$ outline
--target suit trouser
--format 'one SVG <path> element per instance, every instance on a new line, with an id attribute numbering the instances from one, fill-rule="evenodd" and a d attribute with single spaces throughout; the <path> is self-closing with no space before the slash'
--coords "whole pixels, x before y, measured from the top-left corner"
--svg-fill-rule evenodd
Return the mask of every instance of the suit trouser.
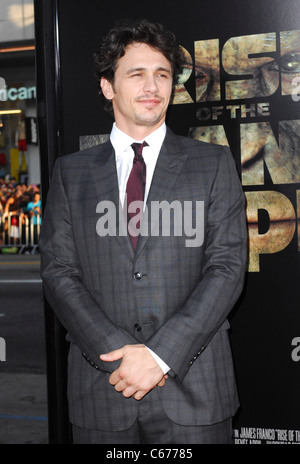
<path id="1" fill-rule="evenodd" d="M 205 426 L 184 426 L 177 424 L 170 420 L 164 411 L 157 393 L 158 386 L 139 402 L 139 410 L 137 419 L 133 426 L 126 430 L 117 432 L 86 429 L 73 425 L 73 443 L 76 444 L 179 444 L 232 444 L 232 422 L 231 418 L 216 424 Z"/>

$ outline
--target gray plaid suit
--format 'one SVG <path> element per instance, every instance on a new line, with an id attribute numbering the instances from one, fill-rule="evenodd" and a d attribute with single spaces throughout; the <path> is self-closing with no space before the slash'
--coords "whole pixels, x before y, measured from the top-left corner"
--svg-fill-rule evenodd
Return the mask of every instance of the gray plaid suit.
<path id="1" fill-rule="evenodd" d="M 204 244 L 198 247 L 186 247 L 186 236 L 144 236 L 139 238 L 137 249 L 134 253 L 128 236 L 99 236 L 96 232 L 97 204 L 104 200 L 119 204 L 117 176 L 113 149 L 110 142 L 58 159 L 55 168 L 48 196 L 40 241 L 41 259 L 41 272 L 48 301 L 67 330 L 70 343 L 68 375 L 68 393 L 71 422 L 81 427 L 117 431 L 126 429 L 134 423 L 140 402 L 132 398 L 126 399 L 108 383 L 109 374 L 119 366 L 120 360 L 110 363 L 100 362 L 99 355 L 122 347 L 127 344 L 144 343 L 161 357 L 172 369 L 165 386 L 156 390 L 159 394 L 162 406 L 171 420 L 181 425 L 196 425 L 213 424 L 234 415 L 238 406 L 238 400 L 229 341 L 227 316 L 241 292 L 244 279 L 246 255 L 246 227 L 243 194 L 232 156 L 228 148 L 204 143 L 175 135 L 168 129 L 158 160 L 147 202 L 158 201 L 204 201 Z"/>

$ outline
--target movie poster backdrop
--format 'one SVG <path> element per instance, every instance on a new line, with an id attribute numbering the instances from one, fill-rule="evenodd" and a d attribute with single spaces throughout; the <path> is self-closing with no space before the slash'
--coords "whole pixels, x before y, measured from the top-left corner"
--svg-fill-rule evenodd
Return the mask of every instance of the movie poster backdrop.
<path id="1" fill-rule="evenodd" d="M 249 256 L 245 288 L 230 317 L 231 327 L 230 333 L 241 405 L 234 421 L 234 440 L 236 444 L 300 444 L 300 306 L 299 301 L 300 275 L 299 271 L 300 239 L 299 227 L 300 213 L 300 0 L 168 0 L 147 2 L 94 0 L 64 0 L 58 2 L 58 8 L 63 152 L 67 154 L 108 139 L 113 120 L 103 110 L 94 78 L 93 52 L 101 38 L 119 18 L 144 18 L 162 23 L 175 33 L 185 53 L 186 61 L 168 116 L 168 124 L 174 132 L 208 142 L 229 145 L 235 160 L 247 202 L 247 217 L 249 237 Z"/>

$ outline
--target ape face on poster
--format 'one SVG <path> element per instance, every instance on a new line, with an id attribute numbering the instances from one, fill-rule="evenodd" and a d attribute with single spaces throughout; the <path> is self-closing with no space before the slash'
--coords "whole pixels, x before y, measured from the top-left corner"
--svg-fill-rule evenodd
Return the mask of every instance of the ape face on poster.
<path id="1" fill-rule="evenodd" d="M 249 262 L 244 291 L 231 316 L 231 337 L 241 404 L 234 423 L 235 443 L 300 443 L 299 411 L 300 363 L 300 338 L 299 271 L 300 235 L 299 231 L 300 211 L 300 5 L 297 0 L 235 0 L 231 1 L 209 0 L 151 2 L 151 9 L 137 1 L 117 2 L 113 7 L 109 1 L 90 0 L 87 8 L 83 1 L 58 1 L 61 94 L 62 98 L 62 143 L 64 153 L 69 153 L 85 146 L 106 140 L 113 122 L 102 108 L 95 83 L 92 56 L 98 42 L 118 18 L 129 17 L 135 19 L 144 17 L 162 23 L 175 33 L 185 53 L 186 62 L 168 114 L 168 125 L 177 133 L 205 141 L 229 145 L 234 156 L 246 197 L 249 238 Z"/>

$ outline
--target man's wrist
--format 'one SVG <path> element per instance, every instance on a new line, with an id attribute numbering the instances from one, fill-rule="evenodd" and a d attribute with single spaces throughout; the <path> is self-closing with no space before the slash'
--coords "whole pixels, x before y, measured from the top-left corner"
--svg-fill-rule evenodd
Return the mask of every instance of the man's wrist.
<path id="1" fill-rule="evenodd" d="M 163 374 L 166 374 L 170 369 L 170 367 L 156 354 L 149 348 L 146 345 L 146 347 L 161 368 L 163 372 Z"/>

